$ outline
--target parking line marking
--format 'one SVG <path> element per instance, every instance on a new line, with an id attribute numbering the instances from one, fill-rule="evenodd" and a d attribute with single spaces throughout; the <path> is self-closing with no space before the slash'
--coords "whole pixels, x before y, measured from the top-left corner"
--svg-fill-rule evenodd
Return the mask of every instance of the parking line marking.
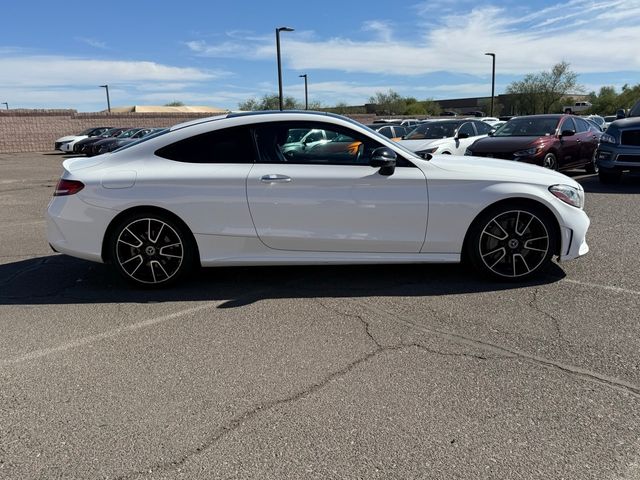
<path id="1" fill-rule="evenodd" d="M 563 279 L 562 281 L 579 285 L 592 288 L 598 288 L 611 291 L 618 293 L 624 293 L 636 295 L 640 295 L 640 291 L 618 287 L 601 284 L 592 283 L 569 279 Z"/>
<path id="2" fill-rule="evenodd" d="M 213 308 L 223 302 L 210 302 L 203 305 L 201 305 L 158 317 L 149 319 L 133 324 L 121 327 L 101 333 L 84 337 L 70 341 L 54 347 L 33 351 L 18 357 L 0 360 L 0 367 L 18 364 L 26 362 L 69 350 L 75 348 L 81 347 L 98 341 L 110 338 L 126 333 L 138 330 L 161 323 L 173 320 L 183 316 L 193 314 L 208 308 Z"/>

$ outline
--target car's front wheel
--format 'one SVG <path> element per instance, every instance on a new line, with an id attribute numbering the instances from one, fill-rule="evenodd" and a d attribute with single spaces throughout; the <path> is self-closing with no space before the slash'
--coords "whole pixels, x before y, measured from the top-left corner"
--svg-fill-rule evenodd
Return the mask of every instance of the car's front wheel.
<path id="1" fill-rule="evenodd" d="M 556 156 L 552 153 L 547 153 L 543 159 L 542 166 L 549 169 L 554 170 L 558 170 L 558 165 Z"/>
<path id="2" fill-rule="evenodd" d="M 111 231 L 109 243 L 111 261 L 117 272 L 128 281 L 140 286 L 149 287 L 159 287 L 169 285 L 174 283 L 187 274 L 193 265 L 194 253 L 191 237 L 182 224 L 167 215 L 154 212 L 145 213 L 140 212 L 122 218 Z"/>
<path id="3" fill-rule="evenodd" d="M 557 236 L 550 213 L 537 206 L 523 203 L 511 205 L 501 205 L 490 209 L 479 216 L 470 229 L 466 244 L 466 254 L 476 269 L 492 278 L 515 281 L 529 278 L 546 268 L 556 250 Z"/>

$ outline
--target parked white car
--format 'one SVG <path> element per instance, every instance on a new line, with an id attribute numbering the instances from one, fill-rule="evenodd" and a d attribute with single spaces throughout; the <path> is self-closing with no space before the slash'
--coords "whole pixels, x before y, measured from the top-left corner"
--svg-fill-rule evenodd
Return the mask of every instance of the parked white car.
<path id="1" fill-rule="evenodd" d="M 484 121 L 465 119 L 458 120 L 435 120 L 419 125 L 398 143 L 421 156 L 428 154 L 441 154 L 464 155 L 466 148 L 479 138 L 486 137 L 492 127 Z"/>
<path id="2" fill-rule="evenodd" d="M 495 117 L 482 117 L 484 118 L 479 118 L 479 120 L 489 124 L 489 125 L 494 126 L 495 126 L 495 124 L 500 122 L 499 118 Z"/>
<path id="3" fill-rule="evenodd" d="M 458 262 L 464 257 L 488 276 L 509 280 L 529 278 L 544 269 L 555 255 L 566 261 L 587 253 L 586 232 L 590 222 L 583 209 L 584 191 L 576 181 L 555 171 L 515 162 L 469 157 L 435 157 L 430 162 L 351 119 L 324 113 L 296 112 L 230 114 L 181 124 L 110 153 L 90 158 L 67 159 L 48 209 L 48 241 L 55 251 L 93 261 L 110 263 L 123 278 L 137 285 L 160 286 L 178 281 L 195 266 L 252 265 L 351 264 Z M 312 148 L 285 150 L 290 132 L 304 127 L 336 133 L 329 142 L 317 144 Z"/>
<path id="4" fill-rule="evenodd" d="M 63 136 L 57 139 L 54 143 L 54 149 L 65 152 L 73 152 L 73 146 L 77 142 L 81 140 L 85 139 L 91 136 L 96 136 L 101 134 L 108 130 L 111 127 L 93 127 L 83 131 L 76 135 Z"/>

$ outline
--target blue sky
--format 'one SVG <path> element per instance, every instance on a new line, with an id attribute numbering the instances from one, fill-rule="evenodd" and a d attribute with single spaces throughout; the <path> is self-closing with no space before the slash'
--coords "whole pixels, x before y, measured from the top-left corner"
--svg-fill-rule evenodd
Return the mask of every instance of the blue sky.
<path id="1" fill-rule="evenodd" d="M 401 1 L 241 1 L 232 2 L 183 0 L 178 2 L 128 1 L 91 2 L 69 1 L 62 2 L 22 0 L 4 5 L 0 33 L 0 102 L 8 101 L 11 108 L 72 108 L 85 112 L 105 109 L 105 94 L 98 86 L 109 83 L 112 106 L 162 104 L 176 100 L 193 105 L 205 105 L 236 109 L 240 101 L 277 92 L 274 28 L 289 25 L 296 31 L 282 34 L 283 81 L 285 94 L 303 100 L 303 81 L 298 75 L 309 74 L 309 99 L 330 106 L 339 102 L 362 104 L 378 91 L 394 90 L 405 96 L 436 99 L 491 95 L 491 60 L 483 52 L 496 52 L 496 91 L 501 94 L 509 83 L 529 73 L 542 71 L 563 60 L 568 61 L 587 92 L 606 85 L 640 84 L 640 0 L 498 1 L 469 0 Z"/>

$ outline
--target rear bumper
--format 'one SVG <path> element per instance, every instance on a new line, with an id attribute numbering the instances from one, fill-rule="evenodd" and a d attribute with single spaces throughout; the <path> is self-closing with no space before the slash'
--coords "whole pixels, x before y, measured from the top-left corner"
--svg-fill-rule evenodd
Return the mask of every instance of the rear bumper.
<path id="1" fill-rule="evenodd" d="M 83 202 L 78 196 L 71 195 L 63 197 L 55 197 L 51 200 L 47 212 L 47 236 L 49 244 L 54 251 L 83 259 L 102 263 L 102 245 L 107 227 L 118 212 L 89 205 Z"/>

